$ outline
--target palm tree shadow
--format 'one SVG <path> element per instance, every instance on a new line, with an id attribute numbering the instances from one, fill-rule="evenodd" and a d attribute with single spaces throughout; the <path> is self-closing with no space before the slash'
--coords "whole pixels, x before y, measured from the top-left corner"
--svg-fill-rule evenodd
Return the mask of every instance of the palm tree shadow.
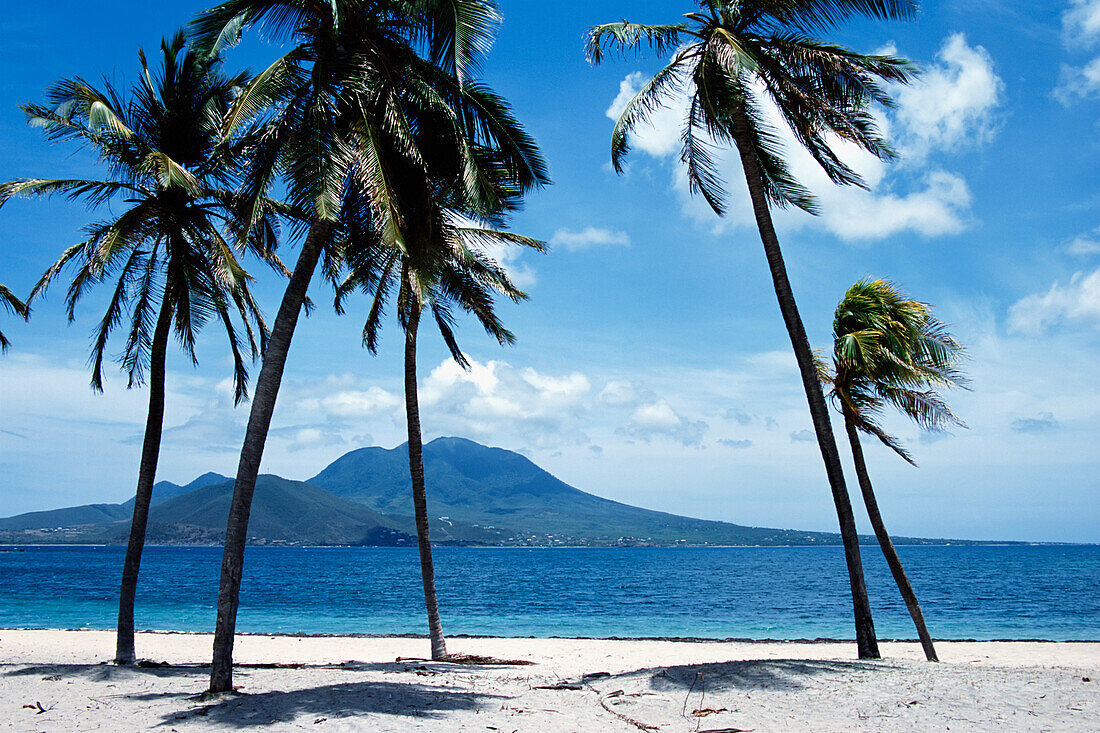
<path id="1" fill-rule="evenodd" d="M 806 680 L 815 676 L 856 672 L 866 673 L 881 669 L 896 669 L 895 665 L 878 662 L 871 663 L 836 660 L 769 659 L 765 660 L 742 660 L 714 663 L 644 668 L 615 676 L 615 679 L 648 677 L 651 688 L 660 691 L 672 691 L 704 688 L 709 691 L 756 690 L 766 689 L 794 691 L 806 687 Z"/>
<path id="2" fill-rule="evenodd" d="M 336 719 L 369 714 L 429 718 L 437 718 L 449 711 L 476 709 L 488 701 L 506 699 L 498 696 L 411 683 L 372 681 L 333 684 L 287 691 L 274 691 L 229 697 L 213 704 L 202 705 L 163 716 L 160 725 L 169 726 L 201 717 L 214 724 L 237 728 L 246 728 L 290 721 L 300 716 L 321 717 Z"/>
<path id="3" fill-rule="evenodd" d="M 135 665 L 119 666 L 104 663 L 102 664 L 46 664 L 22 666 L 4 671 L 2 675 L 10 677 L 35 676 L 64 678 L 69 677 L 82 677 L 95 682 L 111 682 L 149 676 L 161 678 L 172 677 L 184 677 L 203 671 L 201 666 L 170 666 L 140 667 Z"/>

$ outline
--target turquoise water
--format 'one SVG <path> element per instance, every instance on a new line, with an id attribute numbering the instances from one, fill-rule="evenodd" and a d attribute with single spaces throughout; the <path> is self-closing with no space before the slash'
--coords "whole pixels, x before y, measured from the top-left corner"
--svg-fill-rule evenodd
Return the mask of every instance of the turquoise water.
<path id="1" fill-rule="evenodd" d="M 531 636 L 766 638 L 852 638 L 853 632 L 843 554 L 839 547 L 778 548 L 436 549 L 434 553 L 444 627 L 448 634 Z M 938 638 L 1100 639 L 1100 547 L 1092 546 L 899 547 L 933 635 Z M 413 548 L 255 548 L 247 551 L 238 630 L 250 632 L 399 634 L 425 632 L 417 555 Z M 0 628 L 113 628 L 124 547 L 36 547 L 0 554 Z M 145 552 L 136 610 L 138 629 L 213 630 L 221 548 L 150 547 Z M 912 625 L 877 547 L 863 547 L 864 561 L 878 635 L 882 638 L 913 638 Z"/>

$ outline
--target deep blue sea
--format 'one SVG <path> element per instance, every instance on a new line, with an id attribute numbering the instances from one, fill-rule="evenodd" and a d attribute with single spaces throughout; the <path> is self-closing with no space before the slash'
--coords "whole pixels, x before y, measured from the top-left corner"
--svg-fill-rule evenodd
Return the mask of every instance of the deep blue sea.
<path id="1" fill-rule="evenodd" d="M 768 638 L 853 638 L 851 611 L 842 552 L 840 547 L 792 548 L 703 548 L 513 549 L 435 548 L 434 553 L 444 629 L 449 634 L 524 636 Z M 931 632 L 936 638 L 1100 640 L 1100 546 L 950 546 L 898 548 L 920 600 Z M 417 558 L 414 548 L 254 548 L 247 551 L 238 630 L 251 632 L 400 634 L 426 632 Z M 124 547 L 36 547 L 19 552 L 0 552 L 0 628 L 113 628 Z M 145 552 L 136 610 L 138 629 L 211 631 L 214 623 L 221 548 L 149 547 Z M 914 638 L 913 627 L 877 547 L 865 546 L 862 553 L 879 638 Z"/>

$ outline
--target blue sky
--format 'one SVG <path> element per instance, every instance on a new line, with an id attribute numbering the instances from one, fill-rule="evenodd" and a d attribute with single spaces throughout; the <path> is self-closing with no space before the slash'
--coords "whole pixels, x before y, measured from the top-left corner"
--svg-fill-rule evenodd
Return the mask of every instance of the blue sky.
<path id="1" fill-rule="evenodd" d="M 688 196 L 675 156 L 678 125 L 674 109 L 638 135 L 625 176 L 609 170 L 609 138 L 615 111 L 660 58 L 613 59 L 594 69 L 582 57 L 586 27 L 618 19 L 668 23 L 693 7 L 687 2 L 500 2 L 505 20 L 482 74 L 514 106 L 549 158 L 555 185 L 533 195 L 513 228 L 551 242 L 550 254 L 504 255 L 504 261 L 532 299 L 500 308 L 519 343 L 503 350 L 466 320 L 459 337 L 474 366 L 468 374 L 449 363 L 435 333 L 421 337 L 421 402 L 425 438 L 455 434 L 519 451 L 578 488 L 646 507 L 755 525 L 834 530 L 836 521 L 801 389 L 734 157 L 725 162 L 733 206 L 723 221 Z M 1100 542 L 1100 390 L 1100 0 L 1043 3 L 946 0 L 924 3 L 918 19 L 905 24 L 856 23 L 832 37 L 864 52 L 888 48 L 919 63 L 925 73 L 881 119 L 903 159 L 890 165 L 851 156 L 871 191 L 831 188 L 796 149 L 789 152 L 793 168 L 821 198 L 822 217 L 780 212 L 776 219 L 799 305 L 814 347 L 828 347 L 833 307 L 848 285 L 862 276 L 890 278 L 936 309 L 968 349 L 973 390 L 949 398 L 970 428 L 927 437 L 899 420 L 889 424 L 913 448 L 919 470 L 878 446 L 866 449 L 887 524 L 894 534 Z M 15 345 L 0 361 L 0 515 L 73 504 L 125 500 L 135 482 L 147 395 L 114 374 L 102 396 L 88 389 L 87 344 L 105 294 L 89 296 L 66 326 L 57 289 L 25 325 L 0 312 L 0 327 Z M 133 80 L 139 46 L 151 50 L 203 3 L 61 3 L 48 18 L 26 3 L 7 8 L 0 41 L 0 178 L 94 174 L 94 161 L 66 147 L 46 144 L 16 105 L 40 99 L 51 81 L 73 75 Z M 365 305 L 357 301 L 341 319 L 324 306 L 298 326 L 262 470 L 305 479 L 345 452 L 363 445 L 393 446 L 404 441 L 400 334 L 391 326 L 373 359 L 358 345 Z M 169 364 L 166 428 L 159 477 L 182 483 L 207 470 L 234 474 L 247 408 L 233 409 L 225 344 L 212 329 L 200 342 L 198 370 L 175 354 Z M 0 208 L 0 282 L 25 295 L 41 272 L 95 215 L 68 201 L 17 201 Z M 262 68 L 279 50 L 253 37 L 228 56 L 228 68 Z M 256 268 L 265 310 L 273 315 L 282 285 Z M 323 305 L 331 299 L 319 280 L 310 292 Z"/>

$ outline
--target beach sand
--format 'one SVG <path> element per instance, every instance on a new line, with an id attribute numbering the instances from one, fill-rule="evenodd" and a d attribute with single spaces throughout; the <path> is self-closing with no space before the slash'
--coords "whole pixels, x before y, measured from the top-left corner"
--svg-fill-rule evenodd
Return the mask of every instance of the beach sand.
<path id="1" fill-rule="evenodd" d="M 142 633 L 136 639 L 140 656 L 172 666 L 121 668 L 105 663 L 113 656 L 113 633 L 92 631 L 0 630 L 0 729 L 18 731 L 190 731 L 194 730 L 335 731 L 603 732 L 651 730 L 668 732 L 765 731 L 1100 730 L 1100 643 L 986 642 L 938 642 L 942 664 L 926 664 L 916 643 L 884 643 L 882 661 L 857 662 L 854 643 L 617 641 L 605 640 L 460 638 L 447 640 L 450 652 L 533 662 L 529 665 L 463 665 L 396 659 L 427 655 L 425 639 L 273 636 L 247 635 L 237 638 L 235 683 L 243 694 L 199 699 L 207 684 L 210 634 Z"/>

